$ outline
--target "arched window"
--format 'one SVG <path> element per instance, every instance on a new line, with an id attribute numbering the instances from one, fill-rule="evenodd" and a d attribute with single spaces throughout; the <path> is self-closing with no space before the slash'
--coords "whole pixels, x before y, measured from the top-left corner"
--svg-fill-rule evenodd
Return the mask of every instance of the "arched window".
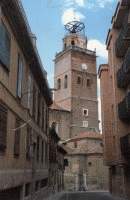
<path id="1" fill-rule="evenodd" d="M 87 78 L 87 87 L 90 87 L 91 86 L 91 82 L 90 78 Z"/>
<path id="2" fill-rule="evenodd" d="M 81 84 L 81 77 L 79 75 L 77 78 L 77 84 Z"/>
<path id="3" fill-rule="evenodd" d="M 65 75 L 64 82 L 64 88 L 67 88 L 68 86 L 68 77 L 69 76 Z"/>
<path id="4" fill-rule="evenodd" d="M 71 45 L 75 45 L 75 41 L 73 39 L 71 42 Z"/>
<path id="5" fill-rule="evenodd" d="M 57 88 L 58 90 L 61 89 L 61 79 L 58 79 L 57 82 Z"/>

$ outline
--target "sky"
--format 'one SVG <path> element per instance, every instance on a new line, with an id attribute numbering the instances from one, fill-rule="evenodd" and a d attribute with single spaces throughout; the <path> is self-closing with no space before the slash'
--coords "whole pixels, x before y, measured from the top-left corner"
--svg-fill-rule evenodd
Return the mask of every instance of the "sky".
<path id="1" fill-rule="evenodd" d="M 105 45 L 105 41 L 107 36 L 107 32 L 111 25 L 111 19 L 114 13 L 118 0 L 21 0 L 27 16 L 32 32 L 36 35 L 37 39 L 37 47 L 44 67 L 48 74 L 48 80 L 51 87 L 53 87 L 53 81 L 54 63 L 53 61 L 55 57 L 56 52 L 61 51 L 63 46 L 62 40 L 65 34 L 64 26 L 67 22 L 72 21 L 75 19 L 84 22 L 85 26 L 85 32 L 87 36 L 88 40 L 88 49 L 93 50 L 96 48 L 98 58 L 97 61 L 97 69 L 100 63 L 107 63 L 107 53 Z"/>

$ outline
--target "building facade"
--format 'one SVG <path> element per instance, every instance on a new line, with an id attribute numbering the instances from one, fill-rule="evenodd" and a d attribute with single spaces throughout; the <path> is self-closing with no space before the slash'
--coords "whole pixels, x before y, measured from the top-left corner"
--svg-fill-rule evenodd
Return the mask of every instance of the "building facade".
<path id="1" fill-rule="evenodd" d="M 84 132 L 73 138 L 68 141 L 65 142 L 66 147 L 68 152 L 67 156 L 68 162 L 68 167 L 66 167 L 65 174 L 65 190 L 82 190 L 80 191 L 89 190 L 107 190 L 108 188 L 108 168 L 104 166 L 103 159 L 103 144 L 102 137 L 100 134 L 93 132 Z"/>
<path id="2" fill-rule="evenodd" d="M 108 56 L 108 65 L 101 65 L 99 69 L 99 75 L 101 83 L 101 94 L 102 116 L 103 128 L 105 148 L 104 154 L 106 163 L 109 167 L 110 187 L 111 192 L 117 196 L 123 197 L 129 200 L 130 196 L 130 150 L 129 133 L 130 129 L 129 120 L 129 86 L 130 82 L 129 75 L 130 56 L 129 52 L 130 44 L 130 2 L 121 0 L 118 3 L 115 13 L 112 19 L 112 26 L 108 33 L 106 44 L 107 44 Z"/>
<path id="3" fill-rule="evenodd" d="M 48 142 L 49 112 L 48 108 L 52 102 L 51 96 L 46 77 L 46 73 L 43 68 L 35 45 L 31 35 L 31 31 L 21 4 L 21 1 L 17 0 L 12 1 L 6 0 L 7 1 L 1 0 L 0 3 L 0 200 L 8 200 L 39 199 L 43 199 L 47 192 L 48 182 L 48 172 L 49 168 L 48 159 Z"/>
<path id="4" fill-rule="evenodd" d="M 66 151 L 63 147 L 64 146 L 59 144 L 60 139 L 57 133 L 56 132 L 56 128 L 55 123 L 52 123 L 49 134 L 49 188 L 52 193 L 59 192 L 63 190 L 64 188 L 64 172 L 65 168 L 64 157 L 65 156 L 67 152 Z"/>

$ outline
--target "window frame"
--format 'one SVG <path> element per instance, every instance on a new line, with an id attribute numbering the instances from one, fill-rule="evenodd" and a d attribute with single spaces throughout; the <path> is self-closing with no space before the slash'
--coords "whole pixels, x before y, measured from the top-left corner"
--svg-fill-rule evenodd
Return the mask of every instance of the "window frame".
<path id="1" fill-rule="evenodd" d="M 1 37 L 0 47 L 1 48 L 3 52 L 5 51 L 5 55 L 2 54 L 4 53 L 2 53 L 0 53 L 1 56 L 0 57 L 0 64 L 7 70 L 11 69 L 10 68 L 11 51 L 11 35 L 8 30 L 7 27 L 3 21 L 1 19 L 0 23 L 1 29 L 1 33 L 2 35 L 2 30 L 3 32 L 3 37 Z M 1 57 L 4 56 L 4 58 L 3 60 Z M 9 60 L 7 62 L 4 60 Z M 5 40 L 6 38 L 6 42 Z M 2 29 L 3 27 L 3 30 Z M 7 58 L 8 56 L 8 59 Z"/>
<path id="2" fill-rule="evenodd" d="M 88 122 L 89 121 L 83 121 L 83 126 L 84 128 L 88 128 Z M 87 125 L 85 125 L 86 123 Z"/>

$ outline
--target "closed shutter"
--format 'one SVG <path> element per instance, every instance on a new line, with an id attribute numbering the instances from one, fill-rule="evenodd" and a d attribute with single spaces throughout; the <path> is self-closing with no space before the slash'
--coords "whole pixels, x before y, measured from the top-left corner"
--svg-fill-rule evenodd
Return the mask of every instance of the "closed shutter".
<path id="1" fill-rule="evenodd" d="M 18 67 L 17 80 L 17 95 L 20 99 L 22 96 L 22 88 L 23 74 L 23 61 L 20 55 L 18 55 Z"/>
<path id="2" fill-rule="evenodd" d="M 0 151 L 4 152 L 6 147 L 6 143 L 7 129 L 7 110 L 6 106 L 4 106 L 1 102 L 0 104 Z"/>
<path id="3" fill-rule="evenodd" d="M 19 157 L 20 151 L 20 139 L 21 127 L 20 129 L 21 123 L 19 118 L 16 118 L 16 127 L 15 125 L 16 129 L 15 132 L 14 145 L 14 155 L 17 157 Z"/>

